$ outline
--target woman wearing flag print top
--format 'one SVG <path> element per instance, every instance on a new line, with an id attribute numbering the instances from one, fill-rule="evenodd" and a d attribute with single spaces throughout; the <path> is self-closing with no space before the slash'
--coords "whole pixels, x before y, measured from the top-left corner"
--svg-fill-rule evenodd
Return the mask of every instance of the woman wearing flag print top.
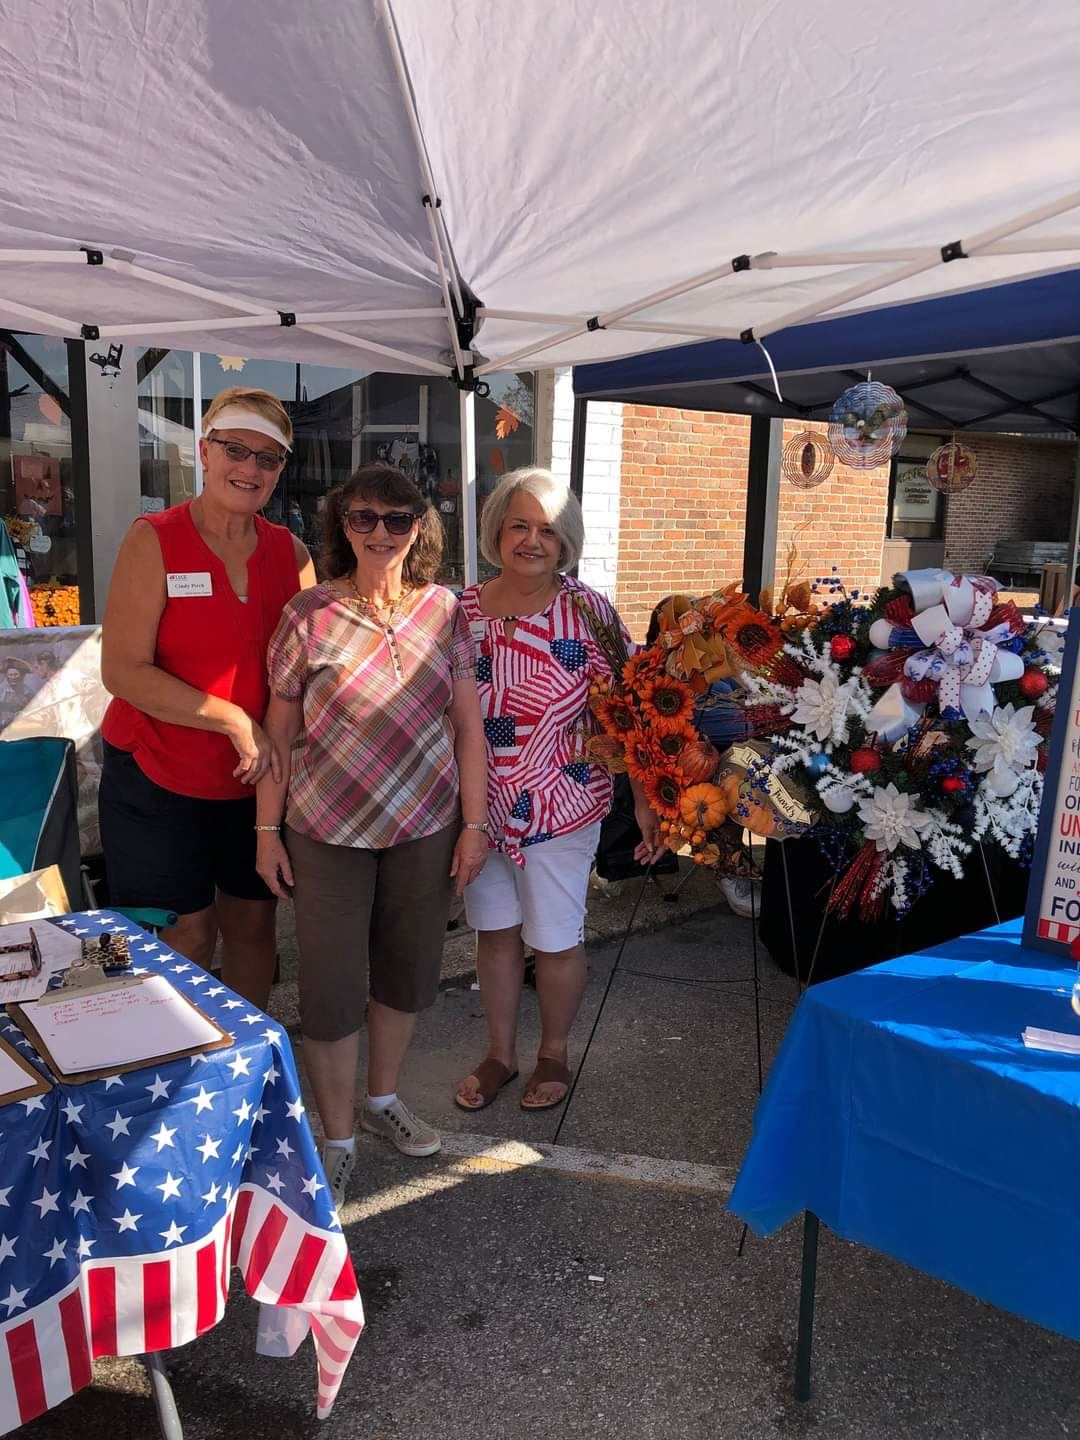
<path id="1" fill-rule="evenodd" d="M 432 583 L 443 552 L 442 522 L 409 479 L 388 465 L 369 464 L 328 494 L 324 512 L 323 572 L 328 579 L 286 606 L 269 651 L 271 697 L 266 732 L 290 758 L 283 776 L 265 775 L 258 791 L 258 870 L 277 896 L 293 893 L 300 958 L 299 988 L 304 1057 L 324 1129 L 324 1167 L 339 1203 L 351 1172 L 359 1033 L 367 1001 L 368 1041 L 367 1092 L 361 1128 L 391 1140 L 406 1155 L 428 1155 L 440 1148 L 440 1135 L 397 1099 L 398 1077 L 415 1028 L 416 1014 L 436 999 L 446 925 L 455 881 L 459 892 L 481 872 L 488 854 L 484 738 L 476 689 L 474 648 L 460 603 L 448 589 Z"/>
<path id="2" fill-rule="evenodd" d="M 465 891 L 466 918 L 478 933 L 478 972 L 489 1034 L 487 1055 L 457 1089 L 455 1100 L 463 1109 L 483 1109 L 517 1073 L 516 1034 L 526 943 L 536 952 L 536 982 L 542 1029 L 537 1062 L 520 1101 L 524 1109 L 545 1109 L 562 1103 L 569 1085 L 567 1042 L 585 987 L 584 921 L 588 880 L 602 820 L 611 806 L 612 782 L 608 772 L 581 759 L 582 731 L 592 722 L 587 703 L 591 679 L 611 671 L 576 595 L 606 624 L 622 625 L 609 602 L 564 572 L 576 565 L 583 545 L 583 523 L 577 498 L 545 469 L 523 469 L 506 474 L 484 504 L 481 529 L 481 552 L 501 572 L 492 580 L 465 590 L 461 602 L 478 646 L 477 679 L 488 750 L 488 812 L 493 853 L 483 873 Z M 656 817 L 635 784 L 635 813 L 644 838 L 634 854 L 644 864 L 661 854 Z"/>
<path id="3" fill-rule="evenodd" d="M 292 442 L 292 421 L 275 395 L 248 387 L 230 387 L 214 397 L 202 422 L 203 491 L 193 500 L 135 521 L 120 548 L 111 581 L 102 632 L 102 679 L 114 697 L 103 722 L 104 759 L 99 795 L 99 815 L 110 902 L 117 905 L 177 911 L 178 924 L 162 933 L 169 946 L 205 967 L 221 932 L 224 980 L 261 1010 L 268 1001 L 275 960 L 275 901 L 255 870 L 255 785 L 274 759 L 261 723 L 267 702 L 266 648 L 287 599 L 316 580 L 308 551 L 286 528 L 269 523 L 259 514 L 276 488 Z"/>

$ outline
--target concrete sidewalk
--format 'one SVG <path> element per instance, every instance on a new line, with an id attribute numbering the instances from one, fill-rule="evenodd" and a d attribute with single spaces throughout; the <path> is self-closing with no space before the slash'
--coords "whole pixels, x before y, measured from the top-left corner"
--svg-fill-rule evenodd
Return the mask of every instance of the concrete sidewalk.
<path id="1" fill-rule="evenodd" d="M 526 1115 L 516 1104 L 524 1076 L 485 1111 L 470 1115 L 452 1105 L 453 1085 L 483 1051 L 479 996 L 454 977 L 420 1026 L 402 1092 L 446 1132 L 444 1151 L 428 1160 L 411 1161 L 365 1136 L 343 1221 L 356 1262 L 369 1319 L 330 1422 L 314 1420 L 314 1360 L 308 1345 L 290 1362 L 254 1356 L 255 1308 L 236 1292 L 221 1326 L 173 1358 L 174 1384 L 189 1440 L 329 1436 L 383 1440 L 547 1440 L 565 1435 L 633 1440 L 777 1440 L 808 1434 L 824 1440 L 873 1440 L 883 1436 L 1039 1440 L 1080 1432 L 1079 1348 L 906 1268 L 823 1234 L 820 1260 L 813 1402 L 802 1408 L 790 1396 L 799 1273 L 799 1227 L 738 1251 L 741 1225 L 725 1213 L 727 1190 L 750 1133 L 757 1069 L 749 921 L 686 904 L 663 929 L 634 936 L 626 947 L 557 1146 L 549 1145 L 563 1111 Z M 100 1363 L 94 1387 L 25 1429 L 30 1440 L 143 1440 L 156 1434 L 145 1382 L 134 1361 Z M 773 1056 L 795 999 L 793 982 L 761 954 L 763 1063 Z M 578 1060 L 609 978 L 617 944 L 590 949 L 590 980 L 573 1047 Z M 536 1035 L 534 994 L 523 999 L 521 1064 L 529 1064 Z M 289 986 L 282 986 L 274 1009 L 289 1007 Z"/>

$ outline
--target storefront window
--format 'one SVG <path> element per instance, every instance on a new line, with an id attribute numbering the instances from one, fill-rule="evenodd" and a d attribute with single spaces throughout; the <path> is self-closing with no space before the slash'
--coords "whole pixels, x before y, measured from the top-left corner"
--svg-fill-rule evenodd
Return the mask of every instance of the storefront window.
<path id="1" fill-rule="evenodd" d="M 73 625 L 79 623 L 78 567 L 76 555 L 70 395 L 67 349 L 64 340 L 0 330 L 0 514 L 12 542 L 18 576 L 9 576 L 0 610 L 0 627 L 19 623 L 18 603 L 12 610 L 11 599 L 25 586 L 37 625 Z"/>
<path id="2" fill-rule="evenodd" d="M 535 380 L 534 374 L 497 373 L 488 377 L 490 397 L 476 401 L 477 455 L 477 507 L 478 523 L 486 499 L 504 473 L 533 463 L 535 456 L 534 414 Z M 496 572 L 480 555 L 478 563 L 480 578 L 488 578 Z"/>
<path id="3" fill-rule="evenodd" d="M 904 440 L 901 454 L 894 458 L 891 472 L 888 535 L 889 539 L 931 540 L 940 539 L 943 534 L 945 507 L 943 494 L 931 485 L 926 473 L 926 462 L 933 451 L 945 441 L 940 435 L 910 434 Z"/>
<path id="4" fill-rule="evenodd" d="M 193 356 L 190 352 L 145 347 L 137 351 L 140 486 L 143 513 L 159 511 L 193 498 L 195 491 L 195 461 Z"/>

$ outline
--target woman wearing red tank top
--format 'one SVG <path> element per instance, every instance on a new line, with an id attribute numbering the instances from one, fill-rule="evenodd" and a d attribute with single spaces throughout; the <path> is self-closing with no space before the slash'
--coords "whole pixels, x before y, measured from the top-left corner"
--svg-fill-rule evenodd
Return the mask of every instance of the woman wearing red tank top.
<path id="1" fill-rule="evenodd" d="M 98 800 L 109 899 L 116 905 L 165 908 L 179 912 L 179 921 L 162 936 L 172 947 L 203 966 L 208 964 L 220 929 L 225 983 L 263 1009 L 272 983 L 275 948 L 274 899 L 256 872 L 254 784 L 281 764 L 261 726 L 268 699 L 266 651 L 282 609 L 297 590 L 314 584 L 314 568 L 306 548 L 287 528 L 269 523 L 258 514 L 275 489 L 292 442 L 292 425 L 280 401 L 266 391 L 230 386 L 208 407 L 199 444 L 205 483 L 196 499 L 135 522 L 121 546 L 114 568 L 103 625 L 102 676 L 113 699 L 102 726 L 106 752 Z"/>

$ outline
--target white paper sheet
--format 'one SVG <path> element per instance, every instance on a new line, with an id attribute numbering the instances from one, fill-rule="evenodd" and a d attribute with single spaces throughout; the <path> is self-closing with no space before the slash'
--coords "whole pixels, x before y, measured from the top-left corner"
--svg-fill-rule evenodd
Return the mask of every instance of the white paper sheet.
<path id="1" fill-rule="evenodd" d="M 35 1077 L 28 1074 L 5 1049 L 0 1048 L 0 1097 L 25 1088 L 34 1082 Z"/>
<path id="2" fill-rule="evenodd" d="M 28 943 L 31 925 L 35 932 L 42 955 L 42 970 L 39 975 L 18 981 L 2 981 L 3 971 L 23 968 L 30 955 L 0 955 L 0 1004 L 19 1003 L 35 999 L 45 993 L 51 975 L 56 971 L 66 969 L 81 957 L 81 940 L 45 920 L 0 925 L 0 945 Z"/>
<path id="3" fill-rule="evenodd" d="M 145 978 L 140 984 L 120 989 L 98 991 L 64 1000 L 27 1004 L 22 1008 L 61 1072 L 70 1074 L 151 1060 L 178 1051 L 207 1044 L 219 1038 L 219 1030 L 177 992 L 163 975 Z"/>

